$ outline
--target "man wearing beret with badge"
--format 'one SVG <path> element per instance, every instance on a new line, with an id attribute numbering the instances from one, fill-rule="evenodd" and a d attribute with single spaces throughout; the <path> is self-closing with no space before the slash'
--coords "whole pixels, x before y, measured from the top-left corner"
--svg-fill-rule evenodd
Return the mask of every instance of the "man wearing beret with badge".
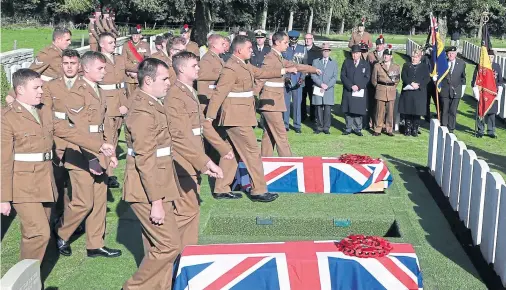
<path id="1" fill-rule="evenodd" d="M 190 40 L 191 31 L 188 24 L 184 24 L 184 25 L 181 29 L 180 33 L 182 37 L 186 39 L 187 43 L 186 44 L 186 50 L 193 53 L 200 58 L 200 51 L 199 47 L 197 43 Z"/>

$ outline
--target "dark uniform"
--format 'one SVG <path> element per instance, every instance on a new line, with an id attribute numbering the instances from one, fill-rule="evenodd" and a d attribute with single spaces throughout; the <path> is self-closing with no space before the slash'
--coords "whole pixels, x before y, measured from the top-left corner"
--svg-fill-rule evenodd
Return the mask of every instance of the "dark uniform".
<path id="1" fill-rule="evenodd" d="M 253 45 L 253 52 L 251 58 L 251 64 L 255 66 L 260 68 L 262 65 L 266 54 L 267 54 L 271 51 L 271 47 L 267 44 L 264 43 L 262 47 L 261 47 L 257 44 Z M 256 30 L 255 32 L 255 36 L 257 39 L 262 38 L 266 39 L 266 32 L 263 30 Z"/>
<path id="2" fill-rule="evenodd" d="M 305 80 L 305 85 L 302 92 L 301 115 L 301 121 L 304 121 L 307 117 L 307 107 L 306 109 L 307 97 L 310 101 L 310 120 L 313 121 L 315 120 L 315 108 L 312 102 L 313 90 L 313 82 L 311 74 L 307 74 Z M 305 58 L 303 62 L 304 64 L 311 65 L 315 59 L 318 59 L 323 57 L 322 51 L 321 47 L 317 46 L 314 43 L 313 46 L 309 48 L 306 45 L 305 50 Z"/>

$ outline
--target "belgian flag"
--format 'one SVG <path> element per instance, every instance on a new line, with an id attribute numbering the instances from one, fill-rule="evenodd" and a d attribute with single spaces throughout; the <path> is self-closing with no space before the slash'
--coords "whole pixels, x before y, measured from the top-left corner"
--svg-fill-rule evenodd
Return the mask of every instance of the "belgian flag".
<path id="1" fill-rule="evenodd" d="M 494 73 L 492 69 L 492 64 L 489 55 L 488 51 L 492 49 L 489 36 L 487 24 L 484 24 L 482 30 L 482 40 L 480 54 L 480 60 L 478 66 L 478 70 L 476 80 L 476 86 L 479 94 L 478 109 L 478 118 L 482 119 L 487 113 L 492 106 L 495 99 L 497 95 L 497 87 Z"/>

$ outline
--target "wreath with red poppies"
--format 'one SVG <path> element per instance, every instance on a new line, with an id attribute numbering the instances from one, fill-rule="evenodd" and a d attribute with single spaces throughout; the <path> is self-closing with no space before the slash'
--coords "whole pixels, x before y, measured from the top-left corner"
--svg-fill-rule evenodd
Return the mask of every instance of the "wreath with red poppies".
<path id="1" fill-rule="evenodd" d="M 356 154 L 344 154 L 337 158 L 340 162 L 348 164 L 377 164 L 381 162 L 381 159 L 377 158 L 373 158 L 369 156 Z"/>
<path id="2" fill-rule="evenodd" d="M 346 238 L 342 239 L 338 244 L 338 249 L 348 256 L 353 256 L 361 258 L 374 258 L 383 257 L 389 254 L 392 249 L 392 245 L 386 240 L 380 237 L 374 236 L 355 235 L 351 235 Z"/>

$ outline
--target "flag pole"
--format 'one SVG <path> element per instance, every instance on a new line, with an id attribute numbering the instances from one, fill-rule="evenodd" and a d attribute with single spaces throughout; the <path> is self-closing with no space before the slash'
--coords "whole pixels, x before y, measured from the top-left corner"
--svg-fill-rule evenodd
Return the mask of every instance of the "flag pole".
<path id="1" fill-rule="evenodd" d="M 439 101 L 439 93 L 437 83 L 437 79 L 434 85 L 435 87 L 436 110 L 437 114 L 437 120 L 441 122 L 440 114 Z M 436 40 L 435 39 L 434 22 L 434 18 L 432 12 L 430 12 L 430 19 L 431 31 L 432 41 L 434 44 Z M 435 67 L 437 67 L 436 61 L 434 59 L 434 63 Z M 437 73 L 437 69 L 436 68 L 436 73 Z"/>

